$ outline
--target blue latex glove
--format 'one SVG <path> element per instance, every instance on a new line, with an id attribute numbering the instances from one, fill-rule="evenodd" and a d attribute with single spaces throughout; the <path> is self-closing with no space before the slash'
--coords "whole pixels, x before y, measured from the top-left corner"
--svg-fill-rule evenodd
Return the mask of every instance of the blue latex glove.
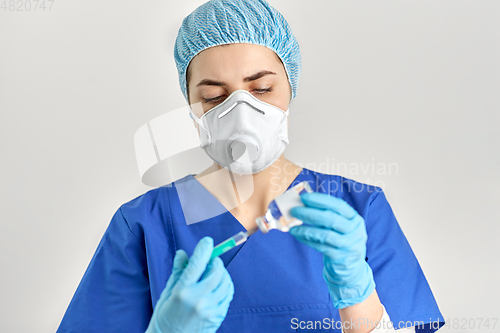
<path id="1" fill-rule="evenodd" d="M 300 241 L 323 253 L 324 266 L 323 271 L 323 276 L 326 282 L 335 307 L 339 309 L 362 302 L 374 291 L 375 287 L 372 270 L 365 260 L 367 235 L 364 220 L 348 203 L 341 199 L 322 193 L 315 192 L 302 194 L 301 199 L 306 207 L 293 207 L 290 212 L 293 216 L 303 221 L 303 225 L 292 227 L 289 232 Z"/>
<path id="2" fill-rule="evenodd" d="M 178 250 L 174 258 L 172 273 L 156 305 L 146 333 L 159 333 L 194 332 L 207 333 L 215 332 L 220 326 L 226 315 L 234 293 L 234 286 L 229 274 L 224 266 L 223 261 L 218 257 L 210 260 L 213 249 L 213 239 L 209 237 L 203 237 L 196 246 L 190 260 L 184 250 Z"/>

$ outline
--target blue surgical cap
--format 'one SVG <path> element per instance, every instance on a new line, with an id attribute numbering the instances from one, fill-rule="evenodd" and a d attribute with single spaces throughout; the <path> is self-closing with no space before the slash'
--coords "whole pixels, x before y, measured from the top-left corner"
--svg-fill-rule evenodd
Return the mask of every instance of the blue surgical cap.
<path id="1" fill-rule="evenodd" d="M 298 43 L 293 35 L 290 27 L 284 17 L 264 0 L 210 0 L 197 8 L 183 20 L 176 39 L 174 50 L 174 56 L 179 76 L 179 82 L 186 101 L 188 101 L 186 73 L 190 61 L 199 53 L 205 49 L 218 45 L 234 43 L 250 43 L 265 46 L 274 51 L 280 58 L 284 65 L 292 91 L 292 99 L 296 96 L 301 70 L 301 56 Z"/>

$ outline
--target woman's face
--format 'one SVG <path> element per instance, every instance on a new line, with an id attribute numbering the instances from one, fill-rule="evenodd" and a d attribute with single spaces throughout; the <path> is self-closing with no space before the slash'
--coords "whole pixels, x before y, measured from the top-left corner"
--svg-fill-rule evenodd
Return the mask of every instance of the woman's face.
<path id="1" fill-rule="evenodd" d="M 239 44 L 230 44 L 217 46 L 206 49 L 193 58 L 189 66 L 188 82 L 189 104 L 201 103 L 203 113 L 223 102 L 233 92 L 237 90 L 247 90 L 260 100 L 275 106 L 285 111 L 288 109 L 291 98 L 291 90 L 285 69 L 275 52 L 264 46 L 254 44 L 243 43 Z"/>

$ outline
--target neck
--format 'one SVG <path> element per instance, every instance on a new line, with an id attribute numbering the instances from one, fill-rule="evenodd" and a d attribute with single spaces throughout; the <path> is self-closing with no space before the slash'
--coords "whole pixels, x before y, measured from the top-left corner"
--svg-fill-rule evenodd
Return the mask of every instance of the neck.
<path id="1" fill-rule="evenodd" d="M 227 209 L 233 213 L 240 213 L 244 212 L 258 215 L 262 214 L 266 211 L 269 204 L 273 199 L 284 192 L 300 172 L 302 168 L 296 165 L 282 155 L 277 161 L 264 170 L 256 174 L 244 175 L 233 173 L 215 163 L 210 167 L 194 177 L 224 205 Z"/>

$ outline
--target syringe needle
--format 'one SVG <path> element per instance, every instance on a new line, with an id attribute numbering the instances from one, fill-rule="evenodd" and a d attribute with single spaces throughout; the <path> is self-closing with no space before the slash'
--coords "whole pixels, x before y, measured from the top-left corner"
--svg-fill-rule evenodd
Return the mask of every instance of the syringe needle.
<path id="1" fill-rule="evenodd" d="M 246 232 L 247 237 L 248 237 L 260 229 L 258 227 L 257 225 L 256 227 L 248 230 Z"/>

